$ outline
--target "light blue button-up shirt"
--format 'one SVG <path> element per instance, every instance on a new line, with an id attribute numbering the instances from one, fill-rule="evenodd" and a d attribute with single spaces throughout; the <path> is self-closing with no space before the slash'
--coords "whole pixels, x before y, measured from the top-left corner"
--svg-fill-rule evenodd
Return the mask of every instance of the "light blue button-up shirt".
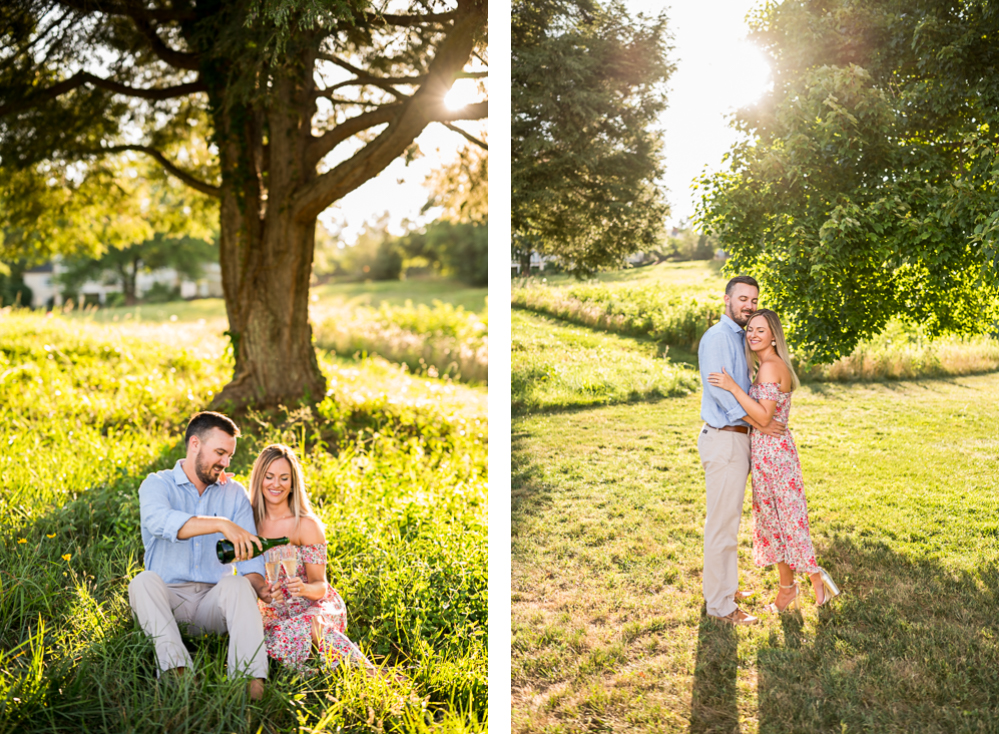
<path id="1" fill-rule="evenodd" d="M 741 419 L 746 415 L 746 411 L 738 402 L 732 393 L 709 384 L 708 375 L 713 372 L 721 373 L 723 366 L 743 390 L 748 392 L 751 384 L 744 348 L 745 333 L 743 329 L 726 315 L 722 315 L 720 321 L 705 332 L 699 344 L 698 355 L 703 388 L 701 415 L 702 421 L 715 428 L 736 425 L 744 426 L 749 425 Z"/>
<path id="2" fill-rule="evenodd" d="M 224 537 L 220 532 L 179 540 L 176 533 L 193 516 L 214 516 L 227 518 L 251 533 L 257 534 L 251 505 L 243 486 L 231 479 L 225 485 L 211 484 L 201 496 L 183 471 L 180 459 L 173 469 L 150 474 L 139 488 L 142 539 L 145 550 L 144 564 L 146 569 L 159 575 L 166 584 L 192 582 L 216 584 L 223 576 L 232 574 L 232 566 L 222 564 L 216 556 L 216 542 Z M 264 557 L 259 557 L 235 564 L 240 574 L 258 573 L 264 575 Z"/>

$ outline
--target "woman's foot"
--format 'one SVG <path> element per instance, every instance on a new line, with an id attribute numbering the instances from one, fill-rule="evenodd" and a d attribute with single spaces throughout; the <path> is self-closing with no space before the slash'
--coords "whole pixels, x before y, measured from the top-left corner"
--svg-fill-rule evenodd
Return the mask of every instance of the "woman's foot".
<path id="1" fill-rule="evenodd" d="M 840 590 L 827 571 L 821 567 L 818 572 L 810 576 L 814 589 L 817 606 L 823 606 L 841 593 Z"/>
<path id="2" fill-rule="evenodd" d="M 794 582 L 787 586 L 779 584 L 779 591 L 775 598 L 774 602 L 765 606 L 762 611 L 773 613 L 779 613 L 784 612 L 792 608 L 798 608 L 798 583 Z"/>

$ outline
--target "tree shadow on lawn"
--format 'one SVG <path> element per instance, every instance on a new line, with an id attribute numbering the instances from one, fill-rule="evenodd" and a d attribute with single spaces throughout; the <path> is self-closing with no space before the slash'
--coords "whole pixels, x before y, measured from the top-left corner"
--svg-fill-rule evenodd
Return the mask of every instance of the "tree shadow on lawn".
<path id="1" fill-rule="evenodd" d="M 862 386 L 880 386 L 894 392 L 903 392 L 914 387 L 929 390 L 943 383 L 951 386 L 978 393 L 977 388 L 960 382 L 961 378 L 968 378 L 994 373 L 990 372 L 982 372 L 959 376 L 947 375 L 936 377 L 925 376 L 925 377 L 892 379 L 888 378 L 816 381 L 810 380 L 804 380 L 802 385 L 819 396 L 828 397 L 833 393 L 835 388 L 848 388 Z"/>
<path id="2" fill-rule="evenodd" d="M 531 435 L 528 431 L 511 432 L 511 535 L 512 539 L 517 537 L 523 521 L 527 515 L 540 514 L 546 505 L 551 504 L 551 488 L 542 481 L 542 469 L 532 456 L 529 443 Z"/>
<path id="3" fill-rule="evenodd" d="M 884 543 L 852 539 L 834 539 L 820 554 L 843 593 L 829 608 L 819 607 L 814 636 L 805 633 L 799 615 L 781 615 L 782 636 L 774 632 L 757 653 L 758 717 L 760 733 L 796 731 L 960 732 L 997 731 L 998 715 L 997 649 L 998 569 L 995 556 L 973 572 L 946 568 L 931 559 L 916 559 L 899 554 Z M 807 578 L 799 577 L 808 605 L 812 600 Z"/>

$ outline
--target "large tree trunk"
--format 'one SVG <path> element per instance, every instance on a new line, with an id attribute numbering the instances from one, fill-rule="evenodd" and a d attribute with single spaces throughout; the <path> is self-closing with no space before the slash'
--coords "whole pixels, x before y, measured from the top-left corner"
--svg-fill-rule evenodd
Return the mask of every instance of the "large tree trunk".
<path id="1" fill-rule="evenodd" d="M 324 397 L 326 386 L 312 344 L 312 331 L 308 320 L 309 288 L 314 249 L 315 221 L 296 222 L 287 203 L 297 186 L 315 175 L 302 163 L 310 135 L 309 125 L 312 115 L 311 79 L 299 70 L 313 68 L 310 62 L 293 65 L 274 87 L 274 102 L 266 112 L 241 109 L 222 114 L 228 134 L 219 154 L 226 174 L 220 216 L 220 258 L 225 299 L 235 360 L 235 377 L 212 402 L 215 407 L 294 405 L 303 400 L 316 401 Z"/>

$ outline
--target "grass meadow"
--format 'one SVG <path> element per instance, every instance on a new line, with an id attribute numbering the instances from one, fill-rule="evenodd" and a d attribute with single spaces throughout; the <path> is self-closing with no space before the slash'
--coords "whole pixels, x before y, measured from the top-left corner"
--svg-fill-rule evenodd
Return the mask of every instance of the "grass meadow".
<path id="1" fill-rule="evenodd" d="M 760 626 L 733 628 L 705 618 L 701 592 L 704 477 L 697 450 L 701 391 L 690 343 L 669 347 L 643 333 L 627 335 L 601 324 L 515 307 L 512 319 L 512 723 L 516 733 L 649 732 L 740 733 L 801 732 L 957 733 L 998 731 L 998 407 L 995 341 L 922 344 L 898 324 L 868 345 L 851 367 L 813 376 L 794 396 L 790 425 L 801 455 L 815 551 L 844 593 L 829 607 L 817 609 L 805 576 L 801 613 L 764 617 Z M 777 571 L 752 566 L 750 494 L 748 486 L 739 541 L 741 587 L 757 592 L 744 606 L 754 613 L 777 593 Z M 705 264 L 659 267 L 667 297 L 683 297 L 692 279 L 721 293 L 724 282 Z M 588 284 L 589 288 L 650 288 L 652 268 Z M 544 286 L 552 299 L 579 285 L 555 278 Z M 927 361 L 928 354 L 953 368 L 965 359 L 965 374 L 946 375 Z"/>
<path id="2" fill-rule="evenodd" d="M 516 417 L 512 430 L 512 719 L 516 732 L 656 731 L 661 732 L 995 732 L 998 726 L 997 377 L 990 375 L 937 380 L 804 386 L 794 397 L 791 424 L 802 458 L 813 540 L 821 563 L 841 586 L 844 596 L 818 611 L 809 592 L 800 615 L 769 616 L 756 628 L 732 628 L 704 618 L 701 590 L 704 484 L 696 446 L 700 394 Z M 740 535 L 741 587 L 759 592 L 745 607 L 753 613 L 777 592 L 777 572 L 752 566 L 749 490 Z"/>
<path id="3" fill-rule="evenodd" d="M 512 306 L 593 329 L 647 339 L 683 352 L 696 352 L 702 334 L 722 314 L 722 296 L 727 278 L 721 275 L 721 263 L 711 262 L 668 263 L 602 274 L 589 282 L 574 282 L 567 276 L 517 281 L 511 291 Z M 996 371 L 1000 365 L 1000 351 L 996 337 L 984 336 L 969 338 L 950 336 L 929 340 L 922 326 L 895 319 L 880 334 L 859 344 L 852 353 L 831 364 L 812 364 L 793 353 L 801 379 L 809 381 L 846 381 L 954 376 Z M 765 288 L 760 306 L 767 307 Z"/>
<path id="4" fill-rule="evenodd" d="M 153 647 L 133 622 L 127 602 L 127 583 L 143 566 L 136 490 L 147 473 L 171 466 L 183 453 L 181 437 L 189 415 L 204 407 L 230 376 L 224 340 L 209 321 L 69 319 L 8 310 L 0 313 L 0 476 L 3 486 L 0 531 L 0 732 L 157 732 L 480 731 L 486 728 L 487 505 L 486 392 L 448 381 L 422 378 L 377 357 L 349 360 L 321 352 L 320 363 L 330 382 L 327 397 L 315 407 L 240 415 L 242 437 L 232 467 L 245 484 L 254 457 L 265 444 L 281 440 L 299 449 L 312 499 L 328 528 L 328 578 L 348 603 L 348 633 L 378 664 L 400 669 L 406 680 L 370 679 L 355 669 L 304 679 L 273 665 L 266 695 L 260 703 L 247 702 L 244 686 L 225 679 L 225 641 L 213 638 L 192 642 L 200 680 L 179 685 L 156 681 Z"/>
<path id="5" fill-rule="evenodd" d="M 512 376 L 511 391 L 513 412 L 520 413 L 536 410 L 619 403 L 634 400 L 686 394 L 697 388 L 699 376 L 689 363 L 660 359 L 665 349 L 652 341 L 596 331 L 515 308 L 512 312 Z"/>
<path id="6" fill-rule="evenodd" d="M 485 385 L 488 380 L 488 341 L 487 288 L 470 288 L 459 282 L 440 278 L 427 278 L 401 281 L 331 283 L 314 287 L 310 295 L 310 316 L 316 346 L 347 358 L 378 356 L 399 364 L 405 364 L 411 373 L 433 377 L 448 377 L 468 383 Z M 223 299 L 215 298 L 102 309 L 91 307 L 80 310 L 64 309 L 64 315 L 71 319 L 114 324 L 127 328 L 142 323 L 141 334 L 148 335 L 150 325 L 169 325 L 161 336 L 169 340 L 177 329 L 195 329 L 221 335 L 228 327 Z"/>

